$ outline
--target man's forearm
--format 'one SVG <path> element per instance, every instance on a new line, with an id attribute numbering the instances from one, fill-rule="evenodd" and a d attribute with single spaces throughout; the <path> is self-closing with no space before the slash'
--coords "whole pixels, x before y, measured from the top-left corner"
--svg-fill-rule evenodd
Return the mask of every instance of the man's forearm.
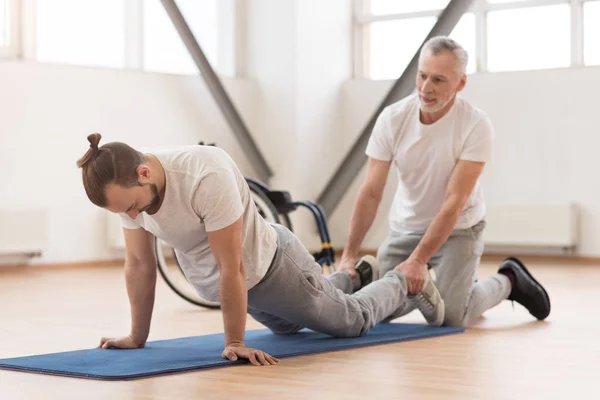
<path id="1" fill-rule="evenodd" d="M 220 287 L 220 301 L 223 314 L 225 338 L 225 347 L 234 343 L 244 343 L 244 337 L 247 309 L 247 294 L 246 279 L 242 265 L 238 268 L 221 268 Z"/>
<path id="2" fill-rule="evenodd" d="M 456 199 L 451 198 L 444 203 L 440 211 L 430 224 L 425 234 L 416 248 L 413 252 L 410 257 L 426 264 L 436 252 L 441 248 L 448 238 L 455 226 L 461 214 L 462 210 L 463 202 Z"/>
<path id="3" fill-rule="evenodd" d="M 343 253 L 342 257 L 357 258 L 362 243 L 375 218 L 380 202 L 380 198 L 371 195 L 365 191 L 361 190 L 354 207 L 351 218 L 349 234 Z"/>
<path id="4" fill-rule="evenodd" d="M 131 337 L 136 344 L 141 345 L 145 343 L 149 334 L 155 297 L 156 273 L 156 267 L 142 264 L 143 263 L 134 263 L 126 261 L 125 270 L 126 282 L 127 290 L 130 302 L 132 323 L 131 330 Z"/>

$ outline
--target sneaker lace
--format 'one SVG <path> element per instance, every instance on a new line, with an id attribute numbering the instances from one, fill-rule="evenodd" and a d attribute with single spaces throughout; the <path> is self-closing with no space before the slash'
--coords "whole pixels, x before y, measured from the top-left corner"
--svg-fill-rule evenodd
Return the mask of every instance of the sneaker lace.
<path id="1" fill-rule="evenodd" d="M 427 297 L 421 292 L 414 296 L 420 301 L 416 302 L 418 307 L 422 312 L 424 308 L 426 311 L 430 311 L 434 310 L 435 307 L 428 297 Z"/>

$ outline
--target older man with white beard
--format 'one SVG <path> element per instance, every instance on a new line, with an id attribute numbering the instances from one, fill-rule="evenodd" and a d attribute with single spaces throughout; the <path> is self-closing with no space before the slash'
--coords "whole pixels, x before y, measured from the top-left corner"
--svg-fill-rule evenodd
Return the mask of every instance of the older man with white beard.
<path id="1" fill-rule="evenodd" d="M 544 319 L 550 314 L 550 300 L 545 290 L 533 277 L 520 260 L 511 257 L 503 260 L 497 274 L 477 282 L 476 273 L 483 250 L 482 232 L 485 226 L 485 204 L 479 181 L 485 165 L 492 157 L 493 127 L 487 114 L 457 95 L 466 85 L 467 53 L 458 43 L 447 37 L 434 37 L 424 45 L 420 54 L 415 93 L 385 108 L 379 116 L 365 151 L 369 158 L 367 176 L 358 194 L 352 215 L 350 231 L 339 268 L 355 276 L 354 269 L 361 245 L 374 219 L 381 200 L 389 170 L 393 162 L 398 174 L 398 187 L 389 216 L 389 234 L 378 250 L 377 263 L 382 274 L 393 269 L 403 272 L 407 279 L 409 296 L 418 295 L 427 280 L 430 268 L 435 269 L 435 282 L 443 301 L 431 301 L 429 307 L 440 309 L 435 314 L 447 326 L 470 326 L 486 311 L 506 299 L 519 302 L 537 319 Z M 390 319 L 405 315 L 422 302 L 406 302 Z"/>

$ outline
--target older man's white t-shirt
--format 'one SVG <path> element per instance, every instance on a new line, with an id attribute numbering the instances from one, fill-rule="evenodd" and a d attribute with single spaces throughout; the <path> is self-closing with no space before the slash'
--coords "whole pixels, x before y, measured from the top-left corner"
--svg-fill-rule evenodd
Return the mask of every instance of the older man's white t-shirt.
<path id="1" fill-rule="evenodd" d="M 487 114 L 472 105 L 464 99 L 457 97 L 452 107 L 444 117 L 432 124 L 424 124 L 420 122 L 419 96 L 415 93 L 385 108 L 377 119 L 366 150 L 367 155 L 375 159 L 387 161 L 392 160 L 398 175 L 398 186 L 389 215 L 390 221 L 390 229 L 399 233 L 424 233 L 431 222 L 441 210 L 449 180 L 455 166 L 459 160 L 467 160 L 479 162 L 487 162 L 492 158 L 493 127 Z M 463 229 L 473 226 L 485 217 L 485 204 L 480 182 L 477 183 L 454 229 Z"/>
<path id="2" fill-rule="evenodd" d="M 207 232 L 220 230 L 232 224 L 243 215 L 242 250 L 242 259 L 247 275 L 246 285 L 249 290 L 258 283 L 265 275 L 275 254 L 277 243 L 277 235 L 272 226 L 261 217 L 257 210 L 244 177 L 234 162 L 226 152 L 216 147 L 208 146 L 188 146 L 183 148 L 147 152 L 156 156 L 164 169 L 166 178 L 166 188 L 164 200 L 158 212 L 153 215 L 142 212 L 133 220 L 125 214 L 120 214 L 123 227 L 130 229 L 145 229 L 172 246 L 175 250 L 177 258 L 185 274 L 201 297 L 210 301 L 219 301 L 219 269 L 208 242 Z"/>

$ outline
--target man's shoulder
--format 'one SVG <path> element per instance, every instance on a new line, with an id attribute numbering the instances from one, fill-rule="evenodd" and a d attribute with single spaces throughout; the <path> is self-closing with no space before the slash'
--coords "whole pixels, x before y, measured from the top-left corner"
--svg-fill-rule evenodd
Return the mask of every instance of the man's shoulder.
<path id="1" fill-rule="evenodd" d="M 471 140 L 491 140 L 494 135 L 494 129 L 492 121 L 487 112 L 476 106 L 474 104 L 463 98 L 457 98 L 458 110 L 457 116 L 459 124 L 461 137 L 466 141 L 468 137 Z"/>
<path id="2" fill-rule="evenodd" d="M 182 146 L 158 149 L 152 152 L 161 162 L 164 168 L 173 171 L 188 172 L 197 173 L 201 171 L 209 171 L 221 168 L 230 168 L 232 159 L 224 150 L 215 146 L 195 145 Z"/>
<path id="3" fill-rule="evenodd" d="M 457 96 L 456 103 L 460 112 L 461 118 L 467 119 L 473 123 L 477 123 L 483 119 L 489 119 L 489 114 L 468 100 L 462 97 Z"/>
<path id="4" fill-rule="evenodd" d="M 418 101 L 418 94 L 414 93 L 410 95 L 385 107 L 383 111 L 388 114 L 390 118 L 403 118 L 410 114 L 419 106 Z"/>
<path id="5" fill-rule="evenodd" d="M 183 145 L 179 146 L 168 146 L 157 148 L 149 149 L 147 152 L 151 153 L 158 156 L 175 158 L 180 157 L 184 158 L 187 156 L 197 157 L 199 156 L 210 157 L 214 157 L 214 154 L 225 153 L 225 151 L 215 146 L 209 145 Z"/>

